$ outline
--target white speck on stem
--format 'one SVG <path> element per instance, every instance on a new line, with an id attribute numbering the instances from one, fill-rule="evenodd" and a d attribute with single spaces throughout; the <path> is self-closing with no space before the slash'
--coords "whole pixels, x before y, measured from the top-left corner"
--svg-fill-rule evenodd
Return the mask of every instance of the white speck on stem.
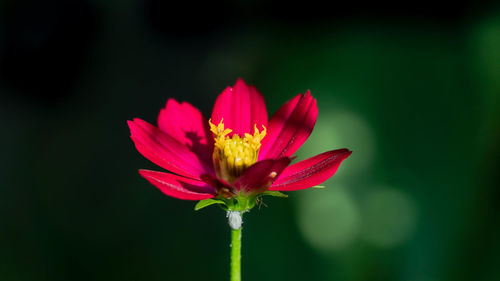
<path id="1" fill-rule="evenodd" d="M 227 213 L 226 215 L 228 219 L 228 222 L 230 226 L 233 230 L 237 230 L 241 228 L 243 222 L 242 219 L 241 213 L 238 211 L 227 211 Z"/>

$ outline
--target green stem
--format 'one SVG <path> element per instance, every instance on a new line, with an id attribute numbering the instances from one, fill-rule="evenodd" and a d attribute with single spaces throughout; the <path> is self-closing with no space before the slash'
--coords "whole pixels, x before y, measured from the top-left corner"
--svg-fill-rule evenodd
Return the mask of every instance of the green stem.
<path id="1" fill-rule="evenodd" d="M 231 276 L 230 280 L 233 281 L 241 281 L 241 243 L 242 227 L 240 227 L 240 228 L 236 230 L 232 229 L 231 232 L 232 239 L 231 240 L 231 267 L 230 276 Z"/>

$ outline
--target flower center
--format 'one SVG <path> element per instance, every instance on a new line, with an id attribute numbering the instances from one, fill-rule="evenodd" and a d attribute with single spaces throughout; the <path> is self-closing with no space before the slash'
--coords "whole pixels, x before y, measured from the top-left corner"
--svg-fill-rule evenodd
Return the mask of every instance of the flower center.
<path id="1" fill-rule="evenodd" d="M 227 136 L 233 130 L 224 128 L 223 120 L 216 126 L 209 120 L 211 130 L 214 134 L 215 144 L 213 156 L 213 161 L 215 170 L 218 177 L 225 180 L 230 183 L 233 183 L 235 179 L 242 175 L 245 169 L 257 162 L 259 150 L 261 146 L 261 141 L 266 134 L 266 129 L 264 126 L 261 132 L 257 129 L 257 125 L 254 125 L 254 133 L 253 135 L 246 133 L 243 138 L 236 134 L 231 137 Z"/>

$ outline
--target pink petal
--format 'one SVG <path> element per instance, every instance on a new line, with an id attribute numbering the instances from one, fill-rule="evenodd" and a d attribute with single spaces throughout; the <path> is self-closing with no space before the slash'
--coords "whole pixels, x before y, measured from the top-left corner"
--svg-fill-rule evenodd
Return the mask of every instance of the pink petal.
<path id="1" fill-rule="evenodd" d="M 258 162 L 246 169 L 242 176 L 235 181 L 234 186 L 237 191 L 242 191 L 246 193 L 260 193 L 266 191 L 269 187 L 280 175 L 284 169 L 288 166 L 291 161 L 291 159 L 287 157 L 276 159 L 268 159 Z"/>
<path id="2" fill-rule="evenodd" d="M 238 134 L 242 136 L 246 133 L 253 134 L 255 124 L 260 131 L 262 129 L 262 125 L 267 127 L 267 110 L 265 104 L 264 99 L 254 86 L 249 86 L 240 78 L 239 78 L 233 88 L 228 87 L 220 94 L 215 103 L 212 114 L 211 120 L 215 125 L 219 124 L 222 118 L 226 129 L 228 128 L 234 131 L 229 135 Z"/>
<path id="3" fill-rule="evenodd" d="M 235 196 L 231 184 L 222 179 L 220 179 L 213 175 L 205 174 L 201 176 L 201 180 L 213 187 L 214 187 L 217 192 L 217 194 L 226 198 L 231 198 Z"/>
<path id="4" fill-rule="evenodd" d="M 214 197 L 215 191 L 212 187 L 201 181 L 186 178 L 172 174 L 147 170 L 139 170 L 140 175 L 146 179 L 152 184 L 162 191 L 166 195 L 180 199 L 187 200 L 201 200 Z"/>
<path id="5" fill-rule="evenodd" d="M 201 180 L 209 185 L 213 187 L 217 190 L 220 188 L 226 188 L 231 189 L 231 184 L 224 180 L 216 177 L 216 176 L 209 174 L 205 174 L 200 176 Z"/>
<path id="6" fill-rule="evenodd" d="M 304 95 L 300 94 L 295 97 L 283 105 L 272 117 L 269 123 L 268 134 L 262 141 L 262 146 L 259 155 L 259 159 L 265 159 L 269 158 L 274 159 L 281 157 L 289 157 L 306 141 L 313 129 L 315 124 L 318 112 L 316 100 L 312 98 L 308 90 Z"/>
<path id="7" fill-rule="evenodd" d="M 342 161 L 348 157 L 352 152 L 346 149 L 339 149 L 337 150 L 329 151 L 299 162 L 288 167 L 283 171 L 281 175 L 268 190 L 283 191 L 290 191 L 304 189 L 320 184 L 329 178 L 334 175 Z"/>
<path id="8" fill-rule="evenodd" d="M 208 121 L 197 108 L 186 102 L 180 103 L 173 99 L 169 99 L 165 107 L 160 112 L 158 119 L 158 127 L 163 131 L 181 143 L 187 146 L 194 153 L 205 158 L 211 164 L 213 149 L 213 137 L 210 131 Z"/>
<path id="9" fill-rule="evenodd" d="M 131 137 L 140 153 L 154 163 L 169 171 L 186 177 L 199 179 L 200 174 L 214 173 L 211 164 L 205 163 L 185 146 L 156 127 L 140 119 L 136 118 L 132 121 L 127 121 L 131 132 Z"/>

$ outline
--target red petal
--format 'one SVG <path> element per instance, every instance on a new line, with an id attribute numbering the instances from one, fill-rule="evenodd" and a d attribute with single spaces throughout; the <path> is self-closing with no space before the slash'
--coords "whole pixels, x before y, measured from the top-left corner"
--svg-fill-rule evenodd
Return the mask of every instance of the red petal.
<path id="1" fill-rule="evenodd" d="M 213 148 L 213 137 L 210 131 L 208 121 L 197 108 L 186 102 L 180 103 L 173 99 L 169 99 L 165 107 L 160 112 L 158 119 L 158 127 L 163 131 L 181 143 L 185 144 L 190 150 L 199 156 L 203 156 L 209 164 L 211 163 Z"/>
<path id="2" fill-rule="evenodd" d="M 268 159 L 258 162 L 246 169 L 242 176 L 235 181 L 234 186 L 237 191 L 242 191 L 246 193 L 260 193 L 266 191 L 269 187 L 280 175 L 284 169 L 288 166 L 291 161 L 291 159 L 287 157 L 276 159 Z"/>
<path id="3" fill-rule="evenodd" d="M 304 189 L 320 184 L 329 178 L 334 175 L 342 161 L 348 157 L 352 152 L 346 149 L 340 149 L 323 153 L 299 162 L 288 167 L 284 170 L 280 176 L 268 190 L 283 191 L 290 191 Z"/>
<path id="4" fill-rule="evenodd" d="M 131 132 L 131 137 L 140 153 L 154 163 L 172 172 L 186 177 L 199 179 L 200 174 L 213 173 L 213 169 L 210 165 L 203 162 L 192 152 L 184 145 L 154 126 L 140 119 L 136 118 L 132 121 L 127 121 Z"/>
<path id="5" fill-rule="evenodd" d="M 211 121 L 217 126 L 223 117 L 225 128 L 230 128 L 233 132 L 229 135 L 238 134 L 243 137 L 245 133 L 253 134 L 255 124 L 260 131 L 262 129 L 262 125 L 267 127 L 267 111 L 263 97 L 253 86 L 249 86 L 240 78 L 239 78 L 233 88 L 228 87 L 220 94 L 215 103 L 212 114 Z"/>
<path id="6" fill-rule="evenodd" d="M 231 184 L 222 179 L 218 178 L 217 177 L 213 175 L 205 174 L 206 175 L 201 175 L 201 180 L 213 187 L 214 187 L 217 192 L 218 195 L 221 196 L 228 198 L 231 198 L 235 196 Z"/>
<path id="7" fill-rule="evenodd" d="M 300 94 L 283 105 L 272 117 L 269 123 L 268 134 L 262 141 L 262 147 L 259 154 L 259 159 L 265 159 L 269 158 L 274 159 L 281 157 L 289 157 L 306 141 L 313 129 L 315 124 L 318 112 L 316 100 L 312 98 L 308 90 L 304 95 Z"/>
<path id="8" fill-rule="evenodd" d="M 220 188 L 226 188 L 231 189 L 231 184 L 224 180 L 216 177 L 216 176 L 209 174 L 205 174 L 200 176 L 201 180 L 209 185 L 213 187 L 215 187 L 216 190 Z"/>
<path id="9" fill-rule="evenodd" d="M 215 191 L 212 187 L 203 182 L 196 180 L 186 178 L 172 174 L 147 170 L 139 170 L 140 175 L 161 190 L 166 195 L 180 199 L 187 200 L 201 200 L 214 197 Z"/>

